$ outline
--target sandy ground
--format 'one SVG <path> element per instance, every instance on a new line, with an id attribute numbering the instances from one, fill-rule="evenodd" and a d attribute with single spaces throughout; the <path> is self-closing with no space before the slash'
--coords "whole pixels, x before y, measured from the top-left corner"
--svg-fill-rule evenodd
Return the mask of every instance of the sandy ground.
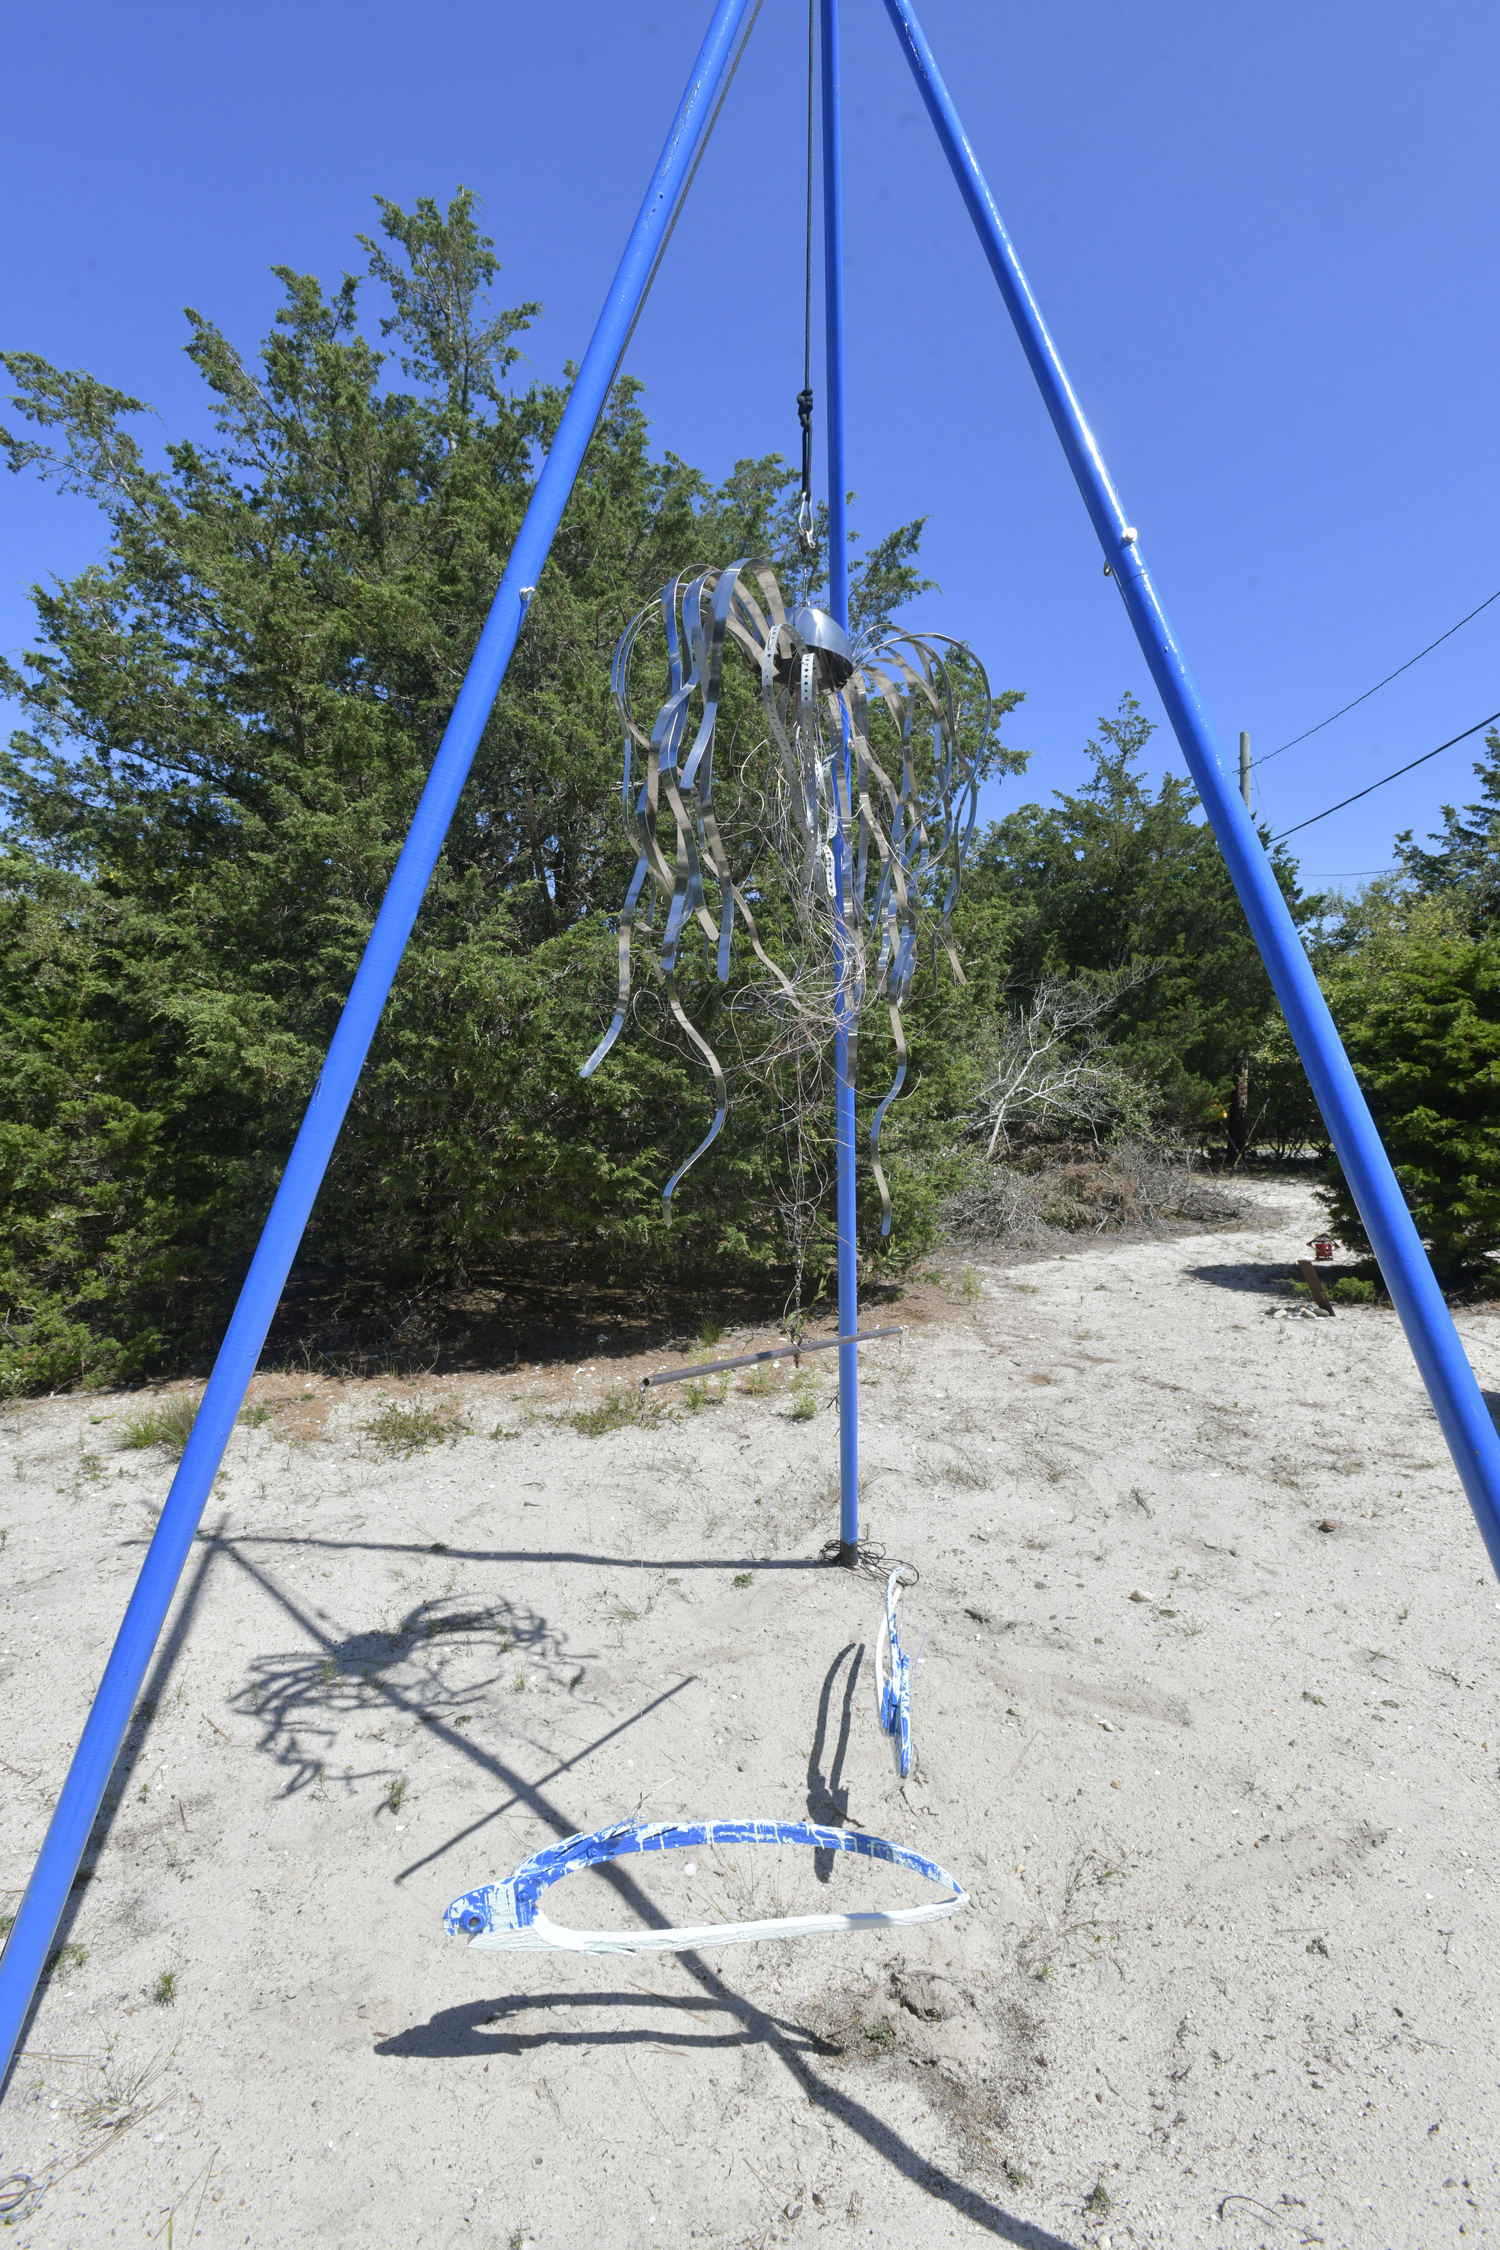
<path id="1" fill-rule="evenodd" d="M 1394 1317 L 1370 1308 L 1288 1319 L 1285 1274 L 1317 1215 L 1304 1188 L 1260 1185 L 1242 1227 L 946 1278 L 911 1289 L 904 1342 L 867 1351 L 862 1434 L 869 1536 L 922 1571 L 910 1599 L 920 1779 L 901 1787 L 872 1716 L 877 1583 L 814 1560 L 835 1519 L 837 1420 L 827 1360 L 800 1415 L 788 1382 L 698 1405 L 666 1393 L 658 1421 L 585 1436 L 571 1420 L 638 1370 L 604 1361 L 423 1385 L 427 1409 L 467 1430 L 403 1456 L 377 1444 L 380 1386 L 263 1378 L 214 1495 L 52 1974 L 0 2113 L 0 2168 L 36 2182 L 11 2221 L 17 2244 L 666 2246 L 787 2242 L 1430 2245 L 1499 2239 L 1495 1826 L 1500 1794 L 1496 1587 Z M 440 1931 L 446 1902 L 553 1838 L 635 1813 L 820 1818 L 919 1843 L 973 1890 L 958 1917 L 905 1932 L 623 1960 L 471 1952 Z M 171 1469 L 163 1453 L 121 1446 L 137 1397 L 25 1403 L 5 1414 L 3 1884 L 22 1885 Z M 700 1920 L 911 1899 L 914 1884 L 787 1849 L 576 1878 L 549 1896 L 557 1921 Z M 1500 1319 L 1462 1316 L 1481 1381 L 1500 1380 Z"/>

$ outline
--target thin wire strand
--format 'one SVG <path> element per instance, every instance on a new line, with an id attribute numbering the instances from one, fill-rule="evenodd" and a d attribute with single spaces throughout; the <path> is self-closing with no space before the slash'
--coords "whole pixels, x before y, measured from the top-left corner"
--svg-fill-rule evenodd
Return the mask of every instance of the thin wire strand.
<path id="1" fill-rule="evenodd" d="M 812 275 L 814 202 L 813 175 L 814 153 L 815 58 L 815 0 L 809 0 L 808 15 L 807 167 L 804 331 L 804 391 L 810 390 Z"/>
<path id="2" fill-rule="evenodd" d="M 716 104 L 653 263 L 634 315 L 621 346 L 605 395 L 612 391 L 655 280 L 705 154 L 764 1 L 758 0 L 743 34 Z"/>
<path id="3" fill-rule="evenodd" d="M 1500 589 L 1464 618 L 1391 674 L 1328 718 L 1268 754 L 1256 763 L 1262 765 L 1305 740 L 1354 708 L 1414 665 L 1500 598 Z"/>
<path id="4" fill-rule="evenodd" d="M 1475 734 L 1500 719 L 1500 710 L 1457 736 L 1349 797 L 1273 837 L 1272 842 L 1277 843 L 1355 802 Z"/>

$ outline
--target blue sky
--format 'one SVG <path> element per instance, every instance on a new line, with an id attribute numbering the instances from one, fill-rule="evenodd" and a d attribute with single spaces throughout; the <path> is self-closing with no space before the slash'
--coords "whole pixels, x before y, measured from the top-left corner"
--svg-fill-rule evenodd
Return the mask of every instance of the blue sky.
<path id="1" fill-rule="evenodd" d="M 1069 6 L 926 0 L 922 18 L 1095 429 L 1231 761 L 1243 727 L 1260 757 L 1344 704 L 1500 587 L 1494 385 L 1500 336 L 1491 100 L 1500 54 L 1500 15 L 1477 5 L 1270 1 L 1254 10 L 1080 0 Z M 10 109 L 4 141 L 6 342 L 91 372 L 152 402 L 166 436 L 207 428 L 198 381 L 181 352 L 189 303 L 250 350 L 271 320 L 279 261 L 338 280 L 381 192 L 402 202 L 476 188 L 504 265 L 503 297 L 544 301 L 530 358 L 548 376 L 583 347 L 708 15 L 708 0 L 577 0 L 571 9 L 266 0 L 253 12 L 80 1 L 22 13 L 8 38 Z M 1144 666 L 879 0 L 844 0 L 851 475 L 867 532 L 925 513 L 927 566 L 942 586 L 917 619 L 971 638 L 997 681 L 1028 693 L 1008 732 L 1034 759 L 1001 803 L 1076 785 L 1093 720 L 1130 687 L 1157 713 Z M 717 475 L 739 455 L 795 449 L 799 382 L 804 0 L 769 0 L 631 351 L 660 443 Z M 1390 688 L 1264 769 L 1256 809 L 1284 828 L 1500 707 L 1500 602 Z M 1393 832 L 1470 795 L 1475 740 L 1298 838 L 1305 881 L 1344 880 L 1390 865 Z M 79 568 L 99 547 L 98 518 L 22 478 L 0 481 L 0 646 L 29 637 L 28 582 Z M 1161 768 L 1182 768 L 1165 729 L 1152 744 Z"/>

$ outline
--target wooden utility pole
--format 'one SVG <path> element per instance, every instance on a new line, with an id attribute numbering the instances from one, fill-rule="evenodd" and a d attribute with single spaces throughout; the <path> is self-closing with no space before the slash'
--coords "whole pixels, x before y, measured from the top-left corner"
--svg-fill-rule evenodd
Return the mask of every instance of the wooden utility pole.
<path id="1" fill-rule="evenodd" d="M 1226 1121 L 1229 1159 L 1236 1166 L 1245 1155 L 1248 1133 L 1248 1083 L 1249 1057 L 1243 1055 L 1239 1062 L 1228 1117 Z M 1248 732 L 1241 731 L 1239 738 L 1239 779 L 1242 796 L 1248 812 L 1251 800 L 1251 761 L 1250 738 Z"/>

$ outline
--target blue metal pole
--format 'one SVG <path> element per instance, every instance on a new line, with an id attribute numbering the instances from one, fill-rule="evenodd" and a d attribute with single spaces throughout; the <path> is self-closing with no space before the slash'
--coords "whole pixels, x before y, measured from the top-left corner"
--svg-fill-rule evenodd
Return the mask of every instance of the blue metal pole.
<path id="1" fill-rule="evenodd" d="M 821 0 L 821 66 L 830 610 L 837 624 L 849 629 L 845 391 L 839 25 L 838 0 Z M 835 859 L 839 943 L 834 961 L 839 982 L 834 1051 L 837 1175 L 836 1198 L 839 1334 L 852 1337 L 858 1326 L 854 1087 L 849 1072 L 850 998 L 843 986 L 846 954 L 842 933 L 849 871 L 841 841 Z M 840 1466 L 840 1562 L 851 1564 L 856 1560 L 858 1535 L 858 1350 L 853 1343 L 842 1345 L 839 1355 Z M 849 759 L 847 718 L 841 755 L 844 804 L 848 803 Z"/>
<path id="2" fill-rule="evenodd" d="M 1224 771 L 1211 726 L 1093 437 L 909 0 L 885 2 L 1062 444 L 1256 939 L 1495 1568 L 1500 1573 L 1500 1442 L 1269 861 L 1238 792 Z"/>
<path id="3" fill-rule="evenodd" d="M 493 602 L 273 1204 L 0 1963 L 0 2083 L 2 2084 L 195 1531 L 296 1252 L 435 862 L 751 0 L 719 0 Z"/>

